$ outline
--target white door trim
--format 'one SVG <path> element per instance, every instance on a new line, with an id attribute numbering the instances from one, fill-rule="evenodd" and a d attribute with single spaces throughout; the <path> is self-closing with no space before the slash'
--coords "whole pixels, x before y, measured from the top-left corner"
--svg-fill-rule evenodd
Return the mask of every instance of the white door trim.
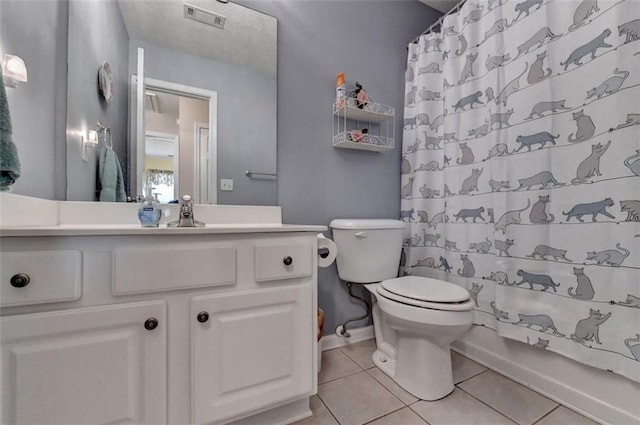
<path id="1" fill-rule="evenodd" d="M 194 181 L 195 185 L 194 196 L 196 203 L 203 203 L 199 197 L 200 193 L 200 183 L 201 185 L 200 176 L 201 172 L 200 167 L 200 158 L 199 154 L 200 150 L 200 131 L 204 129 L 209 130 L 209 126 L 204 123 L 200 123 L 196 122 L 194 125 L 194 139 L 195 143 L 194 156 Z M 213 193 L 212 189 L 216 189 L 216 181 L 211 179 L 211 166 L 217 158 L 215 152 L 211 149 L 211 145 L 207 141 L 208 153 L 208 170 L 209 180 L 207 194 L 207 204 L 211 204 Z"/>
<path id="2" fill-rule="evenodd" d="M 144 78 L 144 82 L 145 90 L 149 89 L 162 91 L 184 96 L 206 100 L 209 102 L 209 148 L 211 153 L 216 153 L 215 158 L 210 161 L 210 176 L 213 183 L 210 187 L 217 188 L 217 92 L 200 88 L 170 82 L 151 78 Z M 210 190 L 210 200 L 211 204 L 217 204 L 217 190 Z M 136 187 L 140 190 L 142 179 L 138 175 Z M 144 102 L 142 102 L 142 108 L 144 108 Z M 178 199 L 183 194 L 179 194 Z"/>

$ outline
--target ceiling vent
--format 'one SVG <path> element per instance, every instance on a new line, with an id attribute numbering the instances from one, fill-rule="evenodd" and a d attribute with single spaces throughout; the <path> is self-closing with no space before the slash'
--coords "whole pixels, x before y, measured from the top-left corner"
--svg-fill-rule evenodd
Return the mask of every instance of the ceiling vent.
<path id="1" fill-rule="evenodd" d="M 183 4 L 184 16 L 185 18 L 194 20 L 207 25 L 222 29 L 224 28 L 226 18 L 223 16 L 186 3 Z"/>

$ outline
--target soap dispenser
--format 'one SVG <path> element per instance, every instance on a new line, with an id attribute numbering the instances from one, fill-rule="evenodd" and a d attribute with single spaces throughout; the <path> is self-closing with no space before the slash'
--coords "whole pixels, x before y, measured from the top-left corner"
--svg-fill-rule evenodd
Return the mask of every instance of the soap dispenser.
<path id="1" fill-rule="evenodd" d="M 138 210 L 138 218 L 142 227 L 158 227 L 162 216 L 162 212 L 160 208 L 158 203 L 151 194 L 151 189 L 147 187 L 147 193 L 145 198 Z"/>

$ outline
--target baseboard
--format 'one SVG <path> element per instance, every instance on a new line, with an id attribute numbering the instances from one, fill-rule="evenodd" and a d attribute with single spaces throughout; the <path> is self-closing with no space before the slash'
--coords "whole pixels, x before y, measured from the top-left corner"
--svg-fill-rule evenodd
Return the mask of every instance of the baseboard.
<path id="1" fill-rule="evenodd" d="M 349 339 L 335 334 L 325 335 L 321 338 L 320 342 L 322 345 L 322 351 L 330 350 L 336 348 L 350 344 L 359 342 L 369 340 L 374 338 L 374 334 L 373 325 L 363 327 L 354 329 L 348 329 L 351 336 Z"/>
<path id="2" fill-rule="evenodd" d="M 284 425 L 291 424 L 312 416 L 310 408 L 310 402 L 308 396 L 292 402 L 287 402 L 283 404 L 268 408 L 262 412 L 237 421 L 233 421 L 227 425 Z"/>
<path id="3" fill-rule="evenodd" d="M 587 366 L 552 352 L 538 350 L 519 342 L 502 338 L 492 330 L 475 325 L 468 334 L 453 344 L 453 350 L 530 388 L 600 423 L 622 425 L 640 423 L 640 407 L 634 394 L 640 394 L 640 385 L 621 376 Z"/>

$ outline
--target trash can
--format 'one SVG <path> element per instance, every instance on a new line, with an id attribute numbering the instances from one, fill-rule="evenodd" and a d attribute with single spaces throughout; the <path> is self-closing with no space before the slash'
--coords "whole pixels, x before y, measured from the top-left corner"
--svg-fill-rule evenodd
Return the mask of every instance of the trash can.
<path id="1" fill-rule="evenodd" d="M 317 339 L 317 372 L 319 373 L 321 369 L 322 351 L 322 336 L 324 335 L 324 331 L 325 317 L 324 312 L 321 308 L 317 308 L 317 320 L 318 324 Z"/>

